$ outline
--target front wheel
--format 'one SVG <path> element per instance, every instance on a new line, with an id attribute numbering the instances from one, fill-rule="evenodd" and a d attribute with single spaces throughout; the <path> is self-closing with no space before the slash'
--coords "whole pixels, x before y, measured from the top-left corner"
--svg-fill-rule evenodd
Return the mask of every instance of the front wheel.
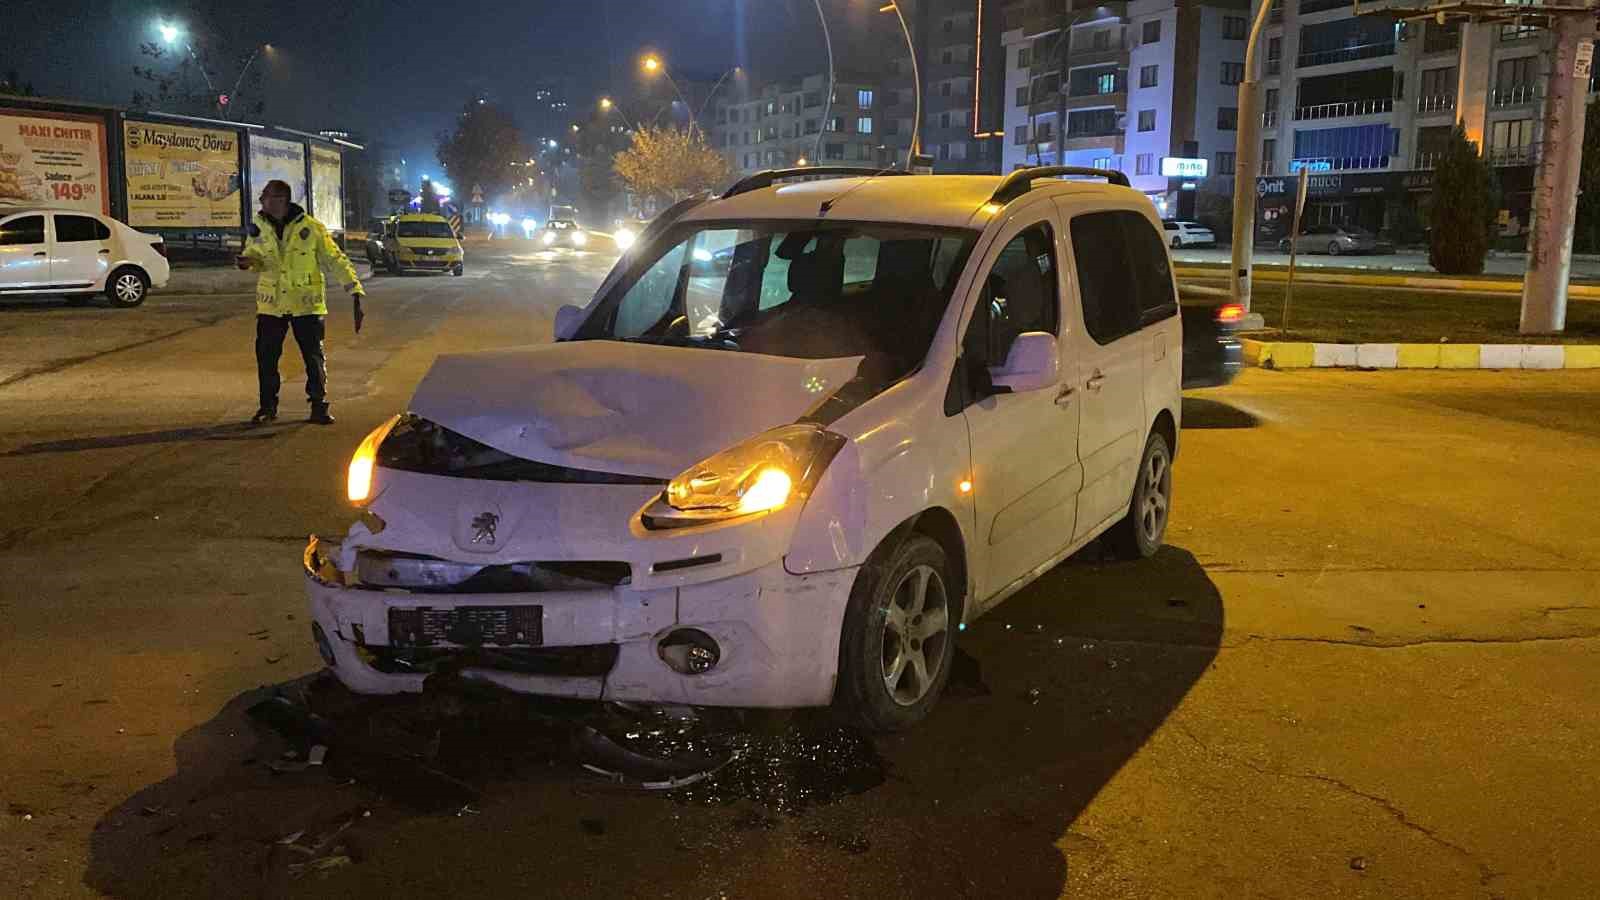
<path id="1" fill-rule="evenodd" d="M 114 306 L 124 308 L 136 307 L 142 304 L 146 298 L 149 287 L 149 279 L 141 270 L 128 266 L 115 270 L 107 280 L 105 291 L 110 302 Z"/>
<path id="2" fill-rule="evenodd" d="M 885 552 L 883 547 L 860 572 L 852 589 L 841 638 L 839 679 L 834 703 L 854 724 L 874 732 L 899 731 L 914 725 L 927 715 L 946 686 L 954 653 L 958 590 L 951 579 L 949 562 L 941 545 L 926 536 L 913 534 Z"/>
<path id="3" fill-rule="evenodd" d="M 1172 488 L 1171 471 L 1171 452 L 1164 435 L 1152 431 L 1144 450 L 1127 515 L 1107 532 L 1107 545 L 1114 555 L 1120 559 L 1134 560 L 1151 557 L 1162 545 L 1171 507 Z"/>
<path id="4" fill-rule="evenodd" d="M 1174 236 L 1170 242 L 1170 248 L 1176 250 L 1182 248 L 1182 241 L 1180 237 Z"/>
<path id="5" fill-rule="evenodd" d="M 387 269 L 390 274 L 395 275 L 402 275 L 402 270 L 397 258 L 394 254 L 391 253 L 386 256 Z"/>
<path id="6" fill-rule="evenodd" d="M 1340 246 L 1337 242 L 1330 242 L 1327 249 L 1328 255 L 1337 256 L 1341 254 L 1342 250 Z"/>
<path id="7" fill-rule="evenodd" d="M 452 269 L 452 275 L 456 277 L 461 277 L 464 273 L 464 264 L 458 263 Z"/>

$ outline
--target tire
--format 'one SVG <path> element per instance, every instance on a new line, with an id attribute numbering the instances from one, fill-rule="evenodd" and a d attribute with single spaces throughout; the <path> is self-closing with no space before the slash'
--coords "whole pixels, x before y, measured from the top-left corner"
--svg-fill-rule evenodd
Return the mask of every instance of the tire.
<path id="1" fill-rule="evenodd" d="M 1182 248 L 1182 239 L 1174 235 L 1170 242 L 1170 248 L 1176 250 Z"/>
<path id="2" fill-rule="evenodd" d="M 397 257 L 391 253 L 386 255 L 386 266 L 389 273 L 393 275 L 402 275 L 403 271 L 399 263 Z"/>
<path id="3" fill-rule="evenodd" d="M 1106 533 L 1106 545 L 1118 559 L 1135 560 L 1151 557 L 1162 546 L 1171 508 L 1171 451 L 1164 436 L 1158 432 L 1152 432 L 1145 445 L 1127 515 Z"/>
<path id="4" fill-rule="evenodd" d="M 460 277 L 464 275 L 464 264 L 458 263 L 452 269 L 451 274 L 455 277 Z"/>
<path id="5" fill-rule="evenodd" d="M 844 620 L 835 706 L 853 724 L 873 733 L 905 730 L 922 720 L 935 705 L 948 680 L 954 656 L 957 598 L 946 553 L 937 542 L 923 535 L 913 534 L 877 551 L 856 577 Z"/>
<path id="6" fill-rule="evenodd" d="M 1328 246 L 1328 254 L 1332 256 L 1336 256 L 1340 255 L 1342 251 L 1340 245 L 1336 242 L 1330 242 Z"/>
<path id="7" fill-rule="evenodd" d="M 132 266 L 124 266 L 113 271 L 106 281 L 105 293 L 112 306 L 123 308 L 132 308 L 141 305 L 146 299 L 150 284 L 148 276 L 139 268 Z"/>
<path id="8" fill-rule="evenodd" d="M 1284 253 L 1286 254 L 1290 252 L 1290 242 L 1286 239 L 1278 241 L 1278 249 L 1280 253 Z"/>

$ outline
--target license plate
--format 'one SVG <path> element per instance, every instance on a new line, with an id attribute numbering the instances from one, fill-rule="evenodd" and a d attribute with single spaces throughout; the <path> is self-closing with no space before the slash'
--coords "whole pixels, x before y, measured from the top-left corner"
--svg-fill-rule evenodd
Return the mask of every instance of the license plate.
<path id="1" fill-rule="evenodd" d="M 390 608 L 388 615 L 391 646 L 429 646 L 448 643 L 463 646 L 537 646 L 542 644 L 542 606 L 534 605 L 513 606 L 464 606 L 444 608 Z"/>

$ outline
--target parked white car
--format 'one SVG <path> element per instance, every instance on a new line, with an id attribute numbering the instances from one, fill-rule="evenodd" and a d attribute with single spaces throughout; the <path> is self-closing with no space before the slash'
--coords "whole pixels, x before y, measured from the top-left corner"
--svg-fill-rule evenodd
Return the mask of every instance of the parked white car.
<path id="1" fill-rule="evenodd" d="M 1170 249 L 1180 249 L 1186 247 L 1215 247 L 1217 242 L 1214 233 L 1207 227 L 1197 222 L 1176 220 L 1167 220 L 1162 223 Z"/>
<path id="2" fill-rule="evenodd" d="M 163 237 L 138 231 L 110 217 L 77 210 L 0 206 L 0 295 L 83 295 L 103 292 L 114 306 L 133 307 L 143 303 L 151 287 L 165 287 L 170 275 Z"/>
<path id="3" fill-rule="evenodd" d="M 559 311 L 555 344 L 440 357 L 403 413 L 372 431 L 350 461 L 347 494 L 363 510 L 341 543 L 313 538 L 304 557 L 315 641 L 328 665 L 356 692 L 414 692 L 437 670 L 536 694 L 667 704 L 769 707 L 838 705 L 869 729 L 901 729 L 924 717 L 947 682 L 956 632 L 1097 537 L 1129 559 L 1151 555 L 1164 540 L 1180 417 L 1181 327 L 1167 247 L 1149 201 L 1116 172 L 1049 167 L 996 176 L 856 177 L 768 186 L 793 172 L 754 175 L 718 199 L 682 204 L 654 221 L 585 307 Z M 1090 174 L 1118 185 L 1046 177 Z"/>

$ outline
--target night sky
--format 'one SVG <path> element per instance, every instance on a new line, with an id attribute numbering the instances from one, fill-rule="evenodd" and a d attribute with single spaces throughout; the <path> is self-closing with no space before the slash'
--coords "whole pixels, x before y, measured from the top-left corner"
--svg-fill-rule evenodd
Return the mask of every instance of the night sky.
<path id="1" fill-rule="evenodd" d="M 432 161 L 433 137 L 471 95 L 482 93 L 504 104 L 526 125 L 534 122 L 532 91 L 546 83 L 566 93 L 576 119 L 602 94 L 626 94 L 637 74 L 635 62 L 642 48 L 658 50 L 674 69 L 717 73 L 739 63 L 759 78 L 822 70 L 826 56 L 812 0 L 272 0 L 268 2 L 159 3 L 145 0 L 2 0 L 7 28 L 0 50 L 0 72 L 14 68 L 44 96 L 126 105 L 134 89 L 132 66 L 151 63 L 139 51 L 140 42 L 154 39 L 158 19 L 184 19 L 183 6 L 198 6 L 221 27 L 276 46 L 277 56 L 257 60 L 266 107 L 257 120 L 308 130 L 340 129 L 385 142 L 404 154 Z M 865 0 L 827 0 L 840 67 L 871 53 L 867 34 L 879 4 Z M 237 72 L 212 72 L 217 81 L 231 81 Z"/>

